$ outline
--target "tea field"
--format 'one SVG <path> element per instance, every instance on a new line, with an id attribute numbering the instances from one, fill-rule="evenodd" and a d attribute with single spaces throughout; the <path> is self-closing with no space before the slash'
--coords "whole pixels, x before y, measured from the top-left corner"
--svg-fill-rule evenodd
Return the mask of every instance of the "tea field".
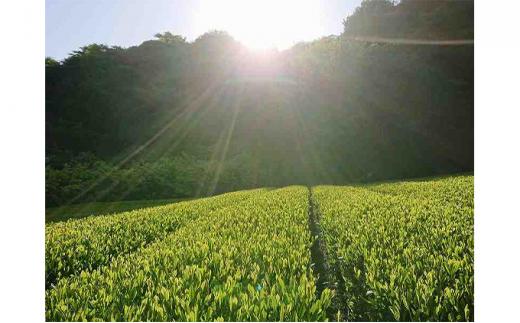
<path id="1" fill-rule="evenodd" d="M 339 320 L 398 321 L 472 321 L 473 317 L 473 176 L 455 176 L 439 179 L 350 186 L 294 186 L 278 189 L 259 189 L 229 193 L 211 197 L 108 215 L 94 216 L 46 224 L 46 250 L 46 320 L 51 321 L 113 320 L 126 321 L 331 321 Z"/>
<path id="2" fill-rule="evenodd" d="M 45 221 L 46 223 L 63 221 L 71 218 L 78 219 L 93 215 L 104 215 L 134 210 L 144 208 L 169 204 L 190 200 L 190 198 L 177 198 L 175 199 L 149 200 L 121 201 L 111 202 L 93 202 L 67 205 L 56 207 L 50 207 L 45 209 Z"/>

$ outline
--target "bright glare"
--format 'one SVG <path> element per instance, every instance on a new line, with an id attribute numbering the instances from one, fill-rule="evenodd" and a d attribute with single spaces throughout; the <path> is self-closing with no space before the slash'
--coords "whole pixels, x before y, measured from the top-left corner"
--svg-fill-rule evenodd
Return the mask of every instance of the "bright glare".
<path id="1" fill-rule="evenodd" d="M 211 30 L 221 30 L 226 31 L 239 41 L 250 48 L 259 49 L 275 48 L 284 49 L 289 47 L 300 41 L 315 39 L 322 35 L 320 1 L 310 0 L 209 0 L 202 1 L 196 16 L 196 30 L 201 33 Z"/>

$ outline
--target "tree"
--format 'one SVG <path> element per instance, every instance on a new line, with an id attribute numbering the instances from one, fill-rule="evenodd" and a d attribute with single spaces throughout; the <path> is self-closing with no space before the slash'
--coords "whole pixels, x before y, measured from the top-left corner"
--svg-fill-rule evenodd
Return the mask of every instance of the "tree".
<path id="1" fill-rule="evenodd" d="M 137 46 L 124 48 L 95 44 L 82 47 L 60 63 L 46 57 L 46 152 L 54 201 L 64 201 L 62 187 L 69 187 L 71 192 L 81 192 L 95 180 L 81 181 L 81 174 L 105 174 L 107 168 L 118 164 L 117 179 L 102 188 L 113 187 L 103 198 L 136 198 L 154 195 L 202 194 L 260 186 L 277 186 L 295 184 L 341 183 L 422 176 L 473 170 L 473 46 L 426 46 L 374 41 L 369 38 L 448 39 L 471 39 L 473 32 L 472 1 L 366 1 L 345 21 L 344 33 L 296 45 L 288 50 L 256 56 L 225 32 L 215 31 L 205 33 L 192 42 L 187 42 L 184 37 L 165 32 Z M 95 164 L 73 163 L 81 153 L 90 152 L 105 165 L 102 171 L 93 169 Z M 64 180 L 70 178 L 71 188 Z"/>
<path id="2" fill-rule="evenodd" d="M 158 40 L 167 44 L 182 44 L 186 43 L 186 38 L 182 36 L 178 35 L 175 35 L 168 31 L 167 31 L 163 33 L 158 33 L 153 36 L 158 39 Z"/>

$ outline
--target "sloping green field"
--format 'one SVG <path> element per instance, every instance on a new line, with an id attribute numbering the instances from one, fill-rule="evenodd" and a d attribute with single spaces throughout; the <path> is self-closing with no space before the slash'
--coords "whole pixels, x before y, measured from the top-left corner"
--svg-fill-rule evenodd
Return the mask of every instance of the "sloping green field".
<path id="1" fill-rule="evenodd" d="M 46 208 L 45 213 L 45 219 L 46 223 L 64 221 L 70 219 L 78 219 L 94 215 L 104 215 L 140 209 L 143 208 L 158 206 L 175 203 L 183 201 L 190 200 L 190 198 L 186 198 L 182 199 L 173 199 L 151 200 L 122 201 L 108 202 L 93 202 L 67 205 L 63 206 Z"/>
<path id="2" fill-rule="evenodd" d="M 435 180 L 391 183 L 361 186 L 318 186 L 311 189 L 301 186 L 270 190 L 262 189 L 229 193 L 213 197 L 104 216 L 95 216 L 46 225 L 46 319 L 52 321 L 89 320 L 150 321 L 251 321 L 400 320 L 473 321 L 473 176 L 459 176 Z"/>

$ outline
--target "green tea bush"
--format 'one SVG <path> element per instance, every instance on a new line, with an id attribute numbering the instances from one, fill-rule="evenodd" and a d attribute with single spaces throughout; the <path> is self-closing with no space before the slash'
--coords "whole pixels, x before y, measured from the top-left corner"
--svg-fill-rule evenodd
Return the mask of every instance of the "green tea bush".
<path id="1" fill-rule="evenodd" d="M 473 177 L 458 177 L 428 182 L 384 184 L 368 188 L 321 186 L 314 189 L 314 197 L 320 212 L 320 222 L 326 242 L 328 258 L 334 271 L 343 301 L 342 308 L 348 320 L 387 321 L 468 321 L 473 320 L 474 299 L 473 294 L 474 283 L 473 266 Z"/>
<path id="2" fill-rule="evenodd" d="M 190 221 L 223 207 L 230 206 L 245 199 L 261 195 L 266 189 L 240 191 L 203 199 L 144 209 L 104 216 L 89 217 L 84 219 L 48 224 L 45 231 L 45 247 L 46 288 L 51 287 L 57 280 L 74 274 L 78 274 L 84 270 L 92 270 L 100 266 L 108 264 L 117 256 L 131 252 L 167 235 Z"/>
<path id="3" fill-rule="evenodd" d="M 474 183 L 473 176 L 454 176 L 452 177 L 440 178 L 422 181 L 405 181 L 371 185 L 367 185 L 365 188 L 378 192 L 395 195 L 403 195 L 409 198 L 435 199 L 435 202 L 439 204 L 453 203 L 474 208 Z"/>
<path id="4" fill-rule="evenodd" d="M 262 194 L 258 192 L 254 197 L 208 214 L 187 224 L 166 238 L 125 257 L 118 257 L 108 266 L 60 280 L 55 288 L 48 290 L 46 294 L 46 320 L 61 320 L 174 321 L 210 321 L 214 320 L 239 321 L 317 321 L 326 319 L 325 313 L 331 302 L 332 294 L 328 288 L 317 298 L 309 248 L 312 241 L 308 228 L 308 190 L 303 187 L 291 187 Z"/>

